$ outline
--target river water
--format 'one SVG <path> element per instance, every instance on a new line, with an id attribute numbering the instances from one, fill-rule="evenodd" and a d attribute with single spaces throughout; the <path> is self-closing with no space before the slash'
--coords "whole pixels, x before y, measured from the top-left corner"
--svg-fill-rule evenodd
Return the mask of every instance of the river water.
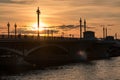
<path id="1" fill-rule="evenodd" d="M 44 69 L 31 70 L 26 72 L 10 75 L 5 75 L 1 76 L 1 80 L 120 80 L 120 57 L 114 57 L 116 58 L 112 58 L 108 60 L 101 60 L 93 61 L 89 63 L 74 63 L 62 66 L 53 67 L 49 67 Z"/>

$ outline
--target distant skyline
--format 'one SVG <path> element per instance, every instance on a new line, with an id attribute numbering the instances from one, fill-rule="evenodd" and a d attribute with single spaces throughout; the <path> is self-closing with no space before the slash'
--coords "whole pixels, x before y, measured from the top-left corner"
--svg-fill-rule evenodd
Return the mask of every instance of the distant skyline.
<path id="1" fill-rule="evenodd" d="M 76 36 L 74 37 L 79 37 L 79 30 L 77 26 L 79 25 L 80 16 L 84 22 L 84 19 L 86 19 L 88 28 L 87 29 L 87 30 L 91 30 L 96 32 L 96 37 L 102 37 L 102 27 L 103 25 L 108 28 L 108 35 L 112 35 L 112 36 L 116 33 L 118 33 L 118 37 L 120 38 L 120 0 L 0 0 L 0 34 L 3 34 L 7 32 L 7 26 L 6 26 L 8 22 L 11 24 L 11 32 L 15 31 L 14 30 L 14 26 L 15 22 L 18 26 L 18 29 L 24 32 L 24 34 L 27 33 L 33 33 L 35 28 L 35 24 L 37 23 L 37 17 L 36 11 L 39 6 L 41 13 L 40 17 L 41 25 L 41 26 L 48 27 L 54 26 L 53 30 L 59 27 L 58 33 L 61 34 L 62 34 L 64 31 L 65 35 L 73 34 Z M 65 25 L 63 26 L 61 28 L 61 25 Z M 70 26 L 70 25 L 74 25 L 75 26 Z M 27 32 L 25 31 L 28 30 Z"/>

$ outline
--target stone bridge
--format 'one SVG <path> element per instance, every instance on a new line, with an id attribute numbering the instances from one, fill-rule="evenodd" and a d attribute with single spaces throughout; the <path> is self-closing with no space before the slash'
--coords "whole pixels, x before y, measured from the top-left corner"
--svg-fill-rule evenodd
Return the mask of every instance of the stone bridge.
<path id="1" fill-rule="evenodd" d="M 64 56 L 71 56 L 71 58 L 73 57 L 77 59 L 78 57 L 79 59 L 81 55 L 83 55 L 83 53 L 81 54 L 82 51 L 86 51 L 90 52 L 90 51 L 94 54 L 99 51 L 100 53 L 102 53 L 101 51 L 105 50 L 107 47 L 106 45 L 106 48 L 104 44 L 99 44 L 99 41 L 95 40 L 81 40 L 77 39 L 65 40 L 37 40 L 19 39 L 17 40 L 1 40 L 0 43 L 0 55 L 5 55 L 3 54 L 7 55 L 5 54 L 15 55 L 21 57 L 25 59 L 35 59 L 35 61 L 39 59 L 39 58 L 42 59 L 42 58 L 48 60 L 46 59 L 53 58 L 57 58 L 55 59 L 59 58 L 63 59 L 67 57 Z M 91 53 L 87 53 L 87 52 L 85 53 L 84 54 L 84 55 L 88 55 L 91 54 Z M 103 47 L 105 48 L 102 48 Z"/>
<path id="2" fill-rule="evenodd" d="M 46 40 L 42 41 L 36 40 L 4 40 L 0 41 L 0 50 L 4 50 L 9 51 L 15 53 L 16 53 L 16 55 L 26 56 L 33 53 L 34 55 L 33 51 L 34 52 L 37 50 L 41 49 L 46 48 L 47 51 L 47 48 L 53 48 L 51 47 L 55 48 L 58 48 L 59 52 L 60 51 L 62 50 L 68 53 L 69 54 L 75 53 L 80 51 L 81 50 L 86 49 L 88 46 L 89 48 L 88 43 L 92 43 L 91 42 L 87 42 L 87 46 L 84 41 L 82 41 L 74 39 L 75 40 Z"/>

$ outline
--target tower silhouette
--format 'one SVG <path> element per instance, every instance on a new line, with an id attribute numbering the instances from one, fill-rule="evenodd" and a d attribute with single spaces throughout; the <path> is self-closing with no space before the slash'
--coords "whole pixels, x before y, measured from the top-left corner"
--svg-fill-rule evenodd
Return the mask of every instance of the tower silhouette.
<path id="1" fill-rule="evenodd" d="M 37 16 L 38 28 L 38 38 L 40 36 L 39 33 L 39 29 L 40 25 L 39 24 L 39 17 L 40 13 L 39 6 L 37 10 L 36 13 L 37 11 Z"/>

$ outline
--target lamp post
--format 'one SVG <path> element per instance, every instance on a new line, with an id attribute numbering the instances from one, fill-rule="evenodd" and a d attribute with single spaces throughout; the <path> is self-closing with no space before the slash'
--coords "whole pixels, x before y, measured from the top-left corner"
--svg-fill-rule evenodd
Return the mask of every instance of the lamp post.
<path id="1" fill-rule="evenodd" d="M 106 34 L 106 38 L 108 36 L 108 32 L 107 28 L 105 28 Z"/>
<path id="2" fill-rule="evenodd" d="M 80 17 L 80 38 L 82 38 L 82 21 Z"/>
<path id="3" fill-rule="evenodd" d="M 103 38 L 105 38 L 105 28 L 103 24 Z"/>
<path id="4" fill-rule="evenodd" d="M 38 27 L 38 39 L 40 35 L 39 34 L 39 26 L 40 28 L 39 19 L 40 21 L 39 17 L 40 13 L 39 6 L 37 10 L 36 13 L 37 11 L 37 15 Z"/>
<path id="5" fill-rule="evenodd" d="M 15 26 L 15 39 L 16 37 L 17 29 L 16 31 L 17 26 L 15 22 L 14 28 Z"/>
<path id="6" fill-rule="evenodd" d="M 9 39 L 10 32 L 9 31 L 10 25 L 9 21 L 7 25 L 8 29 L 8 37 Z"/>
<path id="7" fill-rule="evenodd" d="M 86 32 L 86 20 L 84 18 L 84 32 Z"/>

